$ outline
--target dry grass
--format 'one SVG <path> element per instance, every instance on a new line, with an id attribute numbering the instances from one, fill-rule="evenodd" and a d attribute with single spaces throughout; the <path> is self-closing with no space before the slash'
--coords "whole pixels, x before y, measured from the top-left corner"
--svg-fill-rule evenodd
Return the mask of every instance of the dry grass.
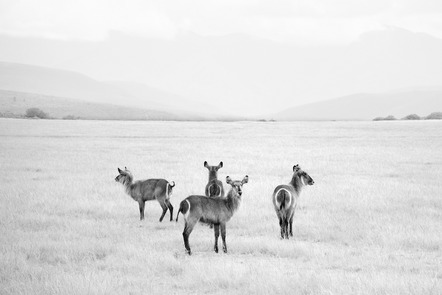
<path id="1" fill-rule="evenodd" d="M 0 123 L 0 164 L 3 172 L 0 187 L 0 294 L 206 294 L 442 294 L 442 198 L 442 142 L 440 122 L 379 122 L 215 123 L 44 121 L 2 119 Z M 146 203 L 146 221 L 140 222 L 137 205 L 114 180 L 118 167 L 127 166 L 137 178 L 163 177 L 176 182 L 172 203 L 177 211 L 179 202 L 189 194 L 203 193 L 208 171 L 203 166 L 204 159 L 211 163 L 225 162 L 219 173 L 222 180 L 228 175 L 238 180 L 248 173 L 250 180 L 244 187 L 243 202 L 239 211 L 227 225 L 228 254 L 214 254 L 213 249 L 213 232 L 207 226 L 197 226 L 189 239 L 194 255 L 186 257 L 182 240 L 183 218 L 177 224 L 168 222 L 168 214 L 160 224 L 161 207 L 155 202 Z M 295 239 L 279 240 L 279 226 L 270 198 L 275 185 L 289 181 L 292 165 L 298 163 L 315 179 L 315 185 L 302 191 L 301 210 L 296 211 L 294 229 Z"/>

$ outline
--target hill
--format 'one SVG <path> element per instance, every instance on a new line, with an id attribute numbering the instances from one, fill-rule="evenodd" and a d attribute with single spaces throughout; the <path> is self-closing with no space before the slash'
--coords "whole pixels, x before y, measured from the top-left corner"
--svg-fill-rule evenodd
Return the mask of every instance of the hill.
<path id="1" fill-rule="evenodd" d="M 80 99 L 79 103 L 70 100 L 70 105 L 75 107 L 77 111 L 80 103 L 110 104 L 120 106 L 146 109 L 134 113 L 134 117 L 143 117 L 148 109 L 150 117 L 169 119 L 195 120 L 222 119 L 230 119 L 229 115 L 221 114 L 215 116 L 213 107 L 186 99 L 186 98 L 137 83 L 117 81 L 98 81 L 87 76 L 76 72 L 44 67 L 13 63 L 0 62 L 0 89 L 8 91 L 15 91 L 23 93 L 30 93 L 34 99 L 45 98 L 46 103 L 51 96 L 51 101 L 57 105 L 61 104 L 55 100 L 59 98 Z M 159 111 L 158 115 L 153 114 Z"/>
<path id="2" fill-rule="evenodd" d="M 369 120 L 380 116 L 383 117 L 390 115 L 400 118 L 404 117 L 410 114 L 417 114 L 420 116 L 426 116 L 433 112 L 442 110 L 442 89 L 437 87 L 432 88 L 417 88 L 405 90 L 398 90 L 393 92 L 356 94 L 290 108 L 276 114 L 271 117 L 277 120 Z"/>
<path id="3" fill-rule="evenodd" d="M 12 115 L 12 114 L 19 115 L 25 114 L 26 110 L 33 107 L 39 108 L 53 118 L 61 118 L 68 116 L 80 117 L 82 119 L 126 120 L 179 120 L 183 118 L 165 112 L 148 110 L 144 109 L 126 107 L 108 104 L 95 103 L 74 99 L 52 96 L 14 91 L 10 91 L 0 90 L 0 113 Z"/>
<path id="4" fill-rule="evenodd" d="M 82 73 L 101 81 L 137 81 L 158 90 L 201 102 L 209 102 L 218 108 L 225 107 L 231 112 L 240 115 L 260 115 L 276 112 L 287 106 L 293 106 L 356 93 L 382 93 L 391 89 L 399 89 L 410 86 L 442 85 L 442 39 L 430 35 L 397 28 L 389 28 L 362 34 L 359 39 L 351 43 L 334 46 L 319 45 L 315 47 L 304 47 L 300 45 L 281 43 L 256 38 L 249 35 L 202 36 L 191 34 L 178 35 L 174 40 L 149 39 L 112 31 L 107 39 L 95 42 L 65 41 L 33 38 L 0 36 L 0 55 L 2 60 L 60 68 Z"/>

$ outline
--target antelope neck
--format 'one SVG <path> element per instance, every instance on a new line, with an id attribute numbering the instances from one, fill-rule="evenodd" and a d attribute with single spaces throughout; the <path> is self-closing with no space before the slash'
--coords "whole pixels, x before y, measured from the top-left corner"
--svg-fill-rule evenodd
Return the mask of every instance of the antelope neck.
<path id="1" fill-rule="evenodd" d="M 296 173 L 295 173 L 292 178 L 290 182 L 290 183 L 294 188 L 297 194 L 298 193 L 299 193 L 302 187 L 302 183 L 300 177 L 303 177 Z"/>
<path id="2" fill-rule="evenodd" d="M 241 202 L 241 196 L 238 195 L 237 192 L 232 189 L 231 189 L 227 195 L 227 205 L 229 208 L 230 209 L 234 211 L 238 208 Z"/>
<path id="3" fill-rule="evenodd" d="M 217 179 L 217 171 L 209 171 L 209 181 L 216 179 Z"/>

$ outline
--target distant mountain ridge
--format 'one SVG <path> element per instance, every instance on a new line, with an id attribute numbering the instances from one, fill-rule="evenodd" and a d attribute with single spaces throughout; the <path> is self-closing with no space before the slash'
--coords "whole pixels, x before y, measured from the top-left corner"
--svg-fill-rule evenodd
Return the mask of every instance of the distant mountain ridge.
<path id="1" fill-rule="evenodd" d="M 144 109 L 143 114 L 148 110 L 151 117 L 155 112 L 162 114 L 152 117 L 173 120 L 179 119 L 184 120 L 218 120 L 223 119 L 227 120 L 233 118 L 225 114 L 217 114 L 213 107 L 189 100 L 180 96 L 155 89 L 139 83 L 113 81 L 101 82 L 76 72 L 44 67 L 4 62 L 0 62 L 0 90 L 33 94 L 34 99 L 45 97 L 52 97 L 52 102 L 57 103 L 55 98 L 76 99 L 85 103 L 108 104 L 134 109 L 139 108 Z M 134 112 L 138 114 L 136 117 L 140 116 L 140 112 Z"/>
<path id="2" fill-rule="evenodd" d="M 426 116 L 434 112 L 442 111 L 442 88 L 438 87 L 415 87 L 408 89 L 391 91 L 384 93 L 369 93 L 355 94 L 290 108 L 277 113 L 269 117 L 278 120 L 290 121 L 295 120 L 371 120 L 377 117 L 384 117 L 391 115 L 401 118 L 411 114 L 417 114 L 421 116 Z"/>
<path id="3" fill-rule="evenodd" d="M 423 116 L 442 110 L 442 86 L 410 87 L 378 93 L 366 93 L 354 94 L 324 101 L 288 108 L 275 114 L 258 117 L 248 117 L 230 116 L 222 109 L 187 99 L 175 94 L 152 88 L 141 83 L 118 81 L 112 81 L 100 82 L 79 73 L 51 68 L 40 67 L 21 64 L 0 62 L 0 88 L 2 96 L 2 106 L 0 112 L 11 109 L 19 109 L 24 113 L 24 105 L 15 105 L 11 95 L 15 93 L 20 97 L 26 97 L 38 104 L 26 107 L 39 107 L 46 106 L 44 110 L 54 117 L 63 114 L 92 119 L 162 120 L 228 120 L 259 119 L 263 118 L 288 121 L 293 120 L 371 120 L 377 117 L 385 117 L 389 115 L 401 118 L 410 114 L 416 114 Z M 236 105 L 227 104 L 227 106 L 246 111 Z M 93 116 L 92 109 L 99 115 Z"/>
<path id="4" fill-rule="evenodd" d="M 204 36 L 193 34 L 184 34 L 170 40 L 162 40 L 115 32 L 111 32 L 108 38 L 98 42 L 57 40 L 37 38 L 15 37 L 0 35 L 0 56 L 1 60 L 46 66 L 79 72 L 100 81 L 138 81 L 149 87 L 192 100 L 214 104 L 217 109 L 223 107 L 238 115 L 263 115 L 270 112 L 276 112 L 286 106 L 294 106 L 355 93 L 373 93 L 419 85 L 442 85 L 442 39 L 423 33 L 413 32 L 398 28 L 387 28 L 362 34 L 353 43 L 336 46 L 320 45 L 313 47 L 274 42 L 246 35 Z"/>

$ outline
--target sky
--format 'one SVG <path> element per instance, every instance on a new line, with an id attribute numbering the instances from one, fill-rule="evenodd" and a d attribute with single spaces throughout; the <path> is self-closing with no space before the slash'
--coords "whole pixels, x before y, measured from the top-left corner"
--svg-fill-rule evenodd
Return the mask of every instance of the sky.
<path id="1" fill-rule="evenodd" d="M 173 39 L 183 34 L 193 33 L 205 36 L 233 34 L 245 34 L 281 42 L 292 43 L 305 46 L 323 44 L 342 44 L 354 41 L 362 33 L 387 27 L 398 27 L 417 32 L 424 32 L 442 39 L 442 1 L 438 0 L 283 0 L 276 1 L 268 0 L 194 0 L 190 1 L 170 0 L 145 1 L 140 0 L 0 0 L 0 33 L 14 36 L 39 37 L 68 40 L 105 40 L 113 30 L 150 38 Z"/>

